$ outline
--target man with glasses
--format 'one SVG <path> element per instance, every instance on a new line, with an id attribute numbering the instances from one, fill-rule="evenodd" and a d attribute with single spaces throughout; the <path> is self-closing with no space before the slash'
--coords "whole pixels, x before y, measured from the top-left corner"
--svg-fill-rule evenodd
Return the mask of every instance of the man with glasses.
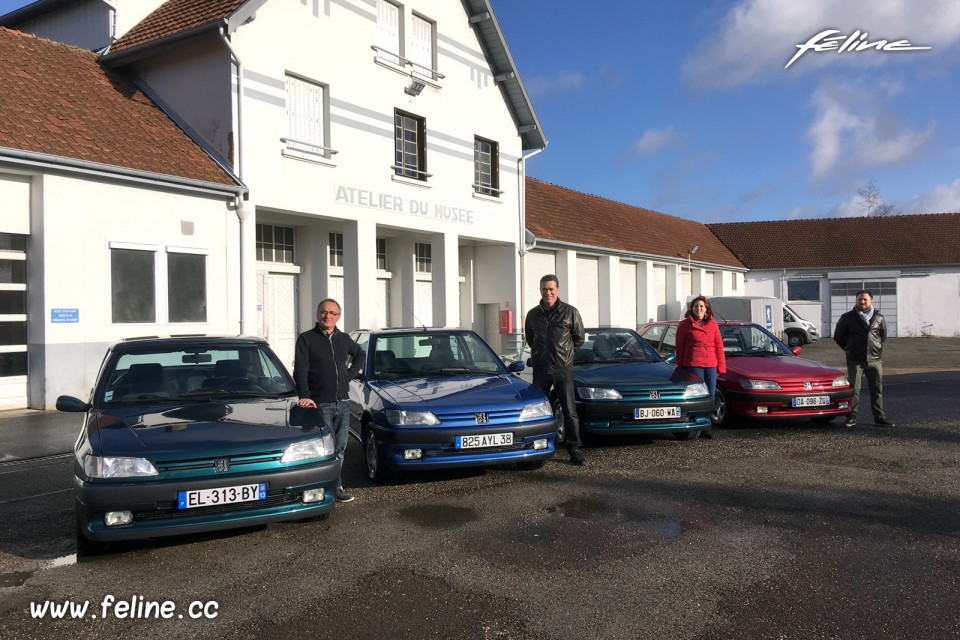
<path id="1" fill-rule="evenodd" d="M 299 399 L 296 406 L 306 409 L 317 409 L 320 427 L 327 426 L 335 436 L 336 454 L 342 465 L 347 444 L 350 415 L 349 395 L 348 391 L 349 383 L 364 365 L 364 350 L 336 326 L 342 311 L 339 302 L 329 298 L 321 301 L 317 309 L 317 322 L 315 327 L 299 335 L 296 343 L 293 375 Z M 336 496 L 337 502 L 351 502 L 355 497 L 343 490 L 342 481 L 338 481 Z"/>

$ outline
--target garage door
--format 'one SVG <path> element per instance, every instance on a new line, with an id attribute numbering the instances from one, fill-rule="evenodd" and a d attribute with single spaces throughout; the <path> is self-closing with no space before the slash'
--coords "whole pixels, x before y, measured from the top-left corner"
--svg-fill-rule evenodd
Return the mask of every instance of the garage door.
<path id="1" fill-rule="evenodd" d="M 716 271 L 706 271 L 704 275 L 704 280 L 701 289 L 701 294 L 707 297 L 712 297 L 714 294 L 714 286 L 716 275 Z"/>
<path id="2" fill-rule="evenodd" d="M 556 255 L 552 252 L 530 252 L 525 257 L 524 272 L 524 292 L 525 298 L 524 303 L 526 308 L 521 310 L 518 320 L 522 322 L 524 314 L 540 301 L 539 284 L 540 278 L 547 274 L 556 274 Z M 565 284 L 561 282 L 561 299 L 567 298 L 563 288 Z"/>
<path id="3" fill-rule="evenodd" d="M 577 256 L 576 260 L 577 272 L 577 296 L 575 304 L 580 312 L 585 327 L 595 327 L 599 325 L 599 258 Z"/>
<path id="4" fill-rule="evenodd" d="M 628 263 L 620 262 L 619 267 L 619 316 L 613 320 L 615 325 L 634 329 L 637 325 L 637 267 L 635 263 Z"/>
<path id="5" fill-rule="evenodd" d="M 889 280 L 847 280 L 830 282 L 831 330 L 835 326 L 841 315 L 855 306 L 857 292 L 866 289 L 873 293 L 873 306 L 882 313 L 887 324 L 888 337 L 897 337 L 897 292 L 896 279 Z"/>

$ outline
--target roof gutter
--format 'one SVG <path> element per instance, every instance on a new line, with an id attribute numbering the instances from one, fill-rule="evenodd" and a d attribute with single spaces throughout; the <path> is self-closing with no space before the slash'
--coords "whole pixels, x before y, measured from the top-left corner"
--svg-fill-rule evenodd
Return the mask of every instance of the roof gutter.
<path id="1" fill-rule="evenodd" d="M 72 172 L 108 178 L 121 178 L 128 181 L 170 188 L 174 187 L 188 191 L 199 192 L 218 196 L 229 195 L 238 198 L 245 196 L 249 189 L 244 185 L 228 185 L 111 165 L 47 154 L 0 147 L 0 161 L 8 160 L 19 164 L 46 169 L 60 169 Z"/>
<path id="2" fill-rule="evenodd" d="M 559 248 L 570 249 L 603 255 L 612 255 L 634 259 L 641 259 L 665 263 L 678 264 L 687 266 L 687 258 L 676 258 L 660 255 L 620 250 L 555 240 L 539 237 L 538 242 L 542 245 L 554 245 Z M 739 267 L 732 265 L 699 261 L 690 263 L 700 267 L 714 267 L 726 270 L 746 273 L 750 270 L 745 267 Z"/>
<path id="3" fill-rule="evenodd" d="M 220 20 L 181 31 L 162 38 L 151 40 L 117 52 L 109 51 L 100 58 L 101 62 L 112 67 L 122 66 L 147 55 L 149 51 L 161 47 L 211 31 L 218 31 L 225 21 Z"/>

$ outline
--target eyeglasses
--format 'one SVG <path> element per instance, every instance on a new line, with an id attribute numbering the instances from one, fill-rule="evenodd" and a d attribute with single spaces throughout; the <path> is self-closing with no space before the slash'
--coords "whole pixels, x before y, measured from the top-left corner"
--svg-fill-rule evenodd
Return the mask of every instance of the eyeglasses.
<path id="1" fill-rule="evenodd" d="M 322 311 L 318 311 L 318 315 L 323 316 L 333 316 L 335 317 L 341 315 L 341 312 L 337 311 L 332 311 L 320 310 Z"/>

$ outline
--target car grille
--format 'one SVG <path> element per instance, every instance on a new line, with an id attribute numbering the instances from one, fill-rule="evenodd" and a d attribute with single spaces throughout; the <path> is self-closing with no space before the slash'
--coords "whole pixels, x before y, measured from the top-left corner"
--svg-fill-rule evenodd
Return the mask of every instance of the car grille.
<path id="1" fill-rule="evenodd" d="M 658 385 L 653 386 L 649 385 L 620 385 L 618 384 L 616 388 L 621 395 L 624 401 L 633 402 L 652 402 L 656 403 L 669 402 L 676 402 L 684 400 L 685 386 L 665 387 Z M 659 399 L 652 399 L 650 394 L 653 390 L 659 393 Z"/>
<path id="2" fill-rule="evenodd" d="M 477 413 L 487 413 L 488 423 L 493 424 L 507 422 L 515 423 L 519 421 L 520 410 L 516 409 L 507 409 L 505 410 L 456 410 L 441 412 L 435 412 L 441 423 L 448 424 L 468 423 L 471 424 L 475 423 Z"/>
<path id="3" fill-rule="evenodd" d="M 134 511 L 134 520 L 161 520 L 224 513 L 233 513 L 286 505 L 297 503 L 301 500 L 302 494 L 298 493 L 294 494 L 286 493 L 282 492 L 268 492 L 266 500 L 184 509 L 179 509 L 177 501 L 170 501 L 158 502 L 156 510 L 142 511 Z"/>
<path id="4" fill-rule="evenodd" d="M 160 474 L 189 471 L 215 470 L 215 458 L 203 458 L 201 459 L 190 459 L 158 462 L 154 464 Z M 245 467 L 250 466 L 278 463 L 283 454 L 281 450 L 271 452 L 261 452 L 256 454 L 235 456 L 228 457 L 231 472 L 243 472 Z"/>
<path id="5" fill-rule="evenodd" d="M 803 381 L 780 381 L 779 384 L 784 392 L 795 394 L 828 393 L 839 389 L 832 385 L 833 378 L 823 380 L 817 380 L 805 381 L 810 383 L 810 388 L 806 388 Z"/>

